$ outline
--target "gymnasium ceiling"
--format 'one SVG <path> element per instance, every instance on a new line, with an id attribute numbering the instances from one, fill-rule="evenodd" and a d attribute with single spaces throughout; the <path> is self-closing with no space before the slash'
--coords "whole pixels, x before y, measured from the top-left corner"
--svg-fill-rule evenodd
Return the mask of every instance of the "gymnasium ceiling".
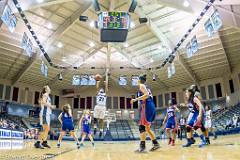
<path id="1" fill-rule="evenodd" d="M 238 56 L 240 51 L 240 0 L 224 0 L 221 2 L 217 0 L 214 6 L 223 14 L 223 28 L 210 39 L 204 29 L 204 23 L 213 11 L 213 9 L 206 14 L 190 36 L 187 42 L 196 34 L 199 45 L 199 49 L 196 55 L 191 58 L 186 58 L 186 42 L 182 45 L 174 62 L 176 69 L 176 74 L 172 77 L 168 79 L 167 72 L 167 67 L 158 70 L 148 71 L 148 68 L 157 66 L 163 62 L 170 52 L 188 29 L 197 17 L 206 4 L 207 0 L 188 0 L 189 5 L 183 6 L 184 0 L 139 0 L 138 6 L 134 13 L 131 13 L 131 18 L 135 25 L 130 29 L 126 43 L 112 43 L 108 44 L 100 42 L 99 30 L 90 27 L 90 22 L 97 19 L 97 15 L 93 8 L 90 0 L 42 0 L 42 2 L 37 2 L 37 0 L 23 0 L 19 1 L 30 23 L 47 52 L 55 64 L 60 64 L 64 66 L 78 66 L 77 70 L 72 69 L 64 70 L 55 69 L 49 66 L 48 78 L 45 78 L 40 71 L 40 66 L 43 58 L 33 39 L 35 56 L 29 58 L 20 46 L 23 34 L 23 32 L 29 33 L 11 1 L 9 0 L 10 5 L 16 14 L 18 19 L 17 26 L 14 33 L 10 33 L 4 24 L 1 26 L 0 33 L 0 79 L 4 79 L 11 80 L 13 84 L 19 82 L 29 84 L 36 86 L 41 86 L 48 84 L 55 89 L 63 89 L 72 88 L 72 74 L 88 74 L 105 73 L 107 57 L 107 53 L 110 52 L 110 86 L 116 86 L 119 75 L 127 75 L 129 80 L 129 86 L 123 87 L 127 90 L 131 90 L 130 81 L 131 75 L 144 72 L 151 76 L 153 71 L 158 77 L 156 82 L 149 81 L 148 83 L 156 89 L 166 88 L 198 82 L 204 80 L 221 76 L 239 68 L 240 56 Z M 112 10 L 117 11 L 127 11 L 131 2 L 130 0 L 99 0 L 102 11 Z M 137 21 L 139 17 L 148 17 L 150 21 L 146 24 L 141 24 Z M 78 19 L 80 15 L 85 15 L 91 19 L 87 22 L 80 22 Z M 57 75 L 63 73 L 63 81 L 59 81 Z M 144 68 L 144 71 L 133 69 L 139 67 Z M 94 43 L 94 46 L 90 46 L 89 43 Z M 89 69 L 94 66 L 98 69 Z M 124 70 L 119 68 L 124 66 Z"/>

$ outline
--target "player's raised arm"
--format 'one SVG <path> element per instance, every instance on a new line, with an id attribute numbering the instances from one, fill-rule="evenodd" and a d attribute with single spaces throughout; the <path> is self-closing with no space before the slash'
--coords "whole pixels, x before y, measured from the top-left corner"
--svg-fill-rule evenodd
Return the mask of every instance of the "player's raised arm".
<path id="1" fill-rule="evenodd" d="M 96 96 L 98 94 L 99 90 L 100 81 L 96 81 L 96 91 L 97 89 Z"/>
<path id="2" fill-rule="evenodd" d="M 137 98 L 132 100 L 132 102 L 139 101 L 140 100 L 144 100 L 148 98 L 149 97 L 149 93 L 145 85 L 144 84 L 140 84 L 140 91 L 144 94 L 142 96 L 138 97 Z"/>

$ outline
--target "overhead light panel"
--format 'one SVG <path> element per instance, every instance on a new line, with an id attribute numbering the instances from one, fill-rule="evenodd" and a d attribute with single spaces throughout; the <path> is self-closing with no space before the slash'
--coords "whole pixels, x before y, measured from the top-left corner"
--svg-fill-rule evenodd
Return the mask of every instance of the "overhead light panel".
<path id="1" fill-rule="evenodd" d="M 44 1 L 44 0 L 35 0 L 39 3 L 45 2 Z"/>
<path id="2" fill-rule="evenodd" d="M 49 23 L 47 26 L 48 29 L 52 29 L 53 27 L 52 23 Z"/>
<path id="3" fill-rule="evenodd" d="M 154 62 L 153 58 L 151 58 L 150 61 L 152 64 Z"/>
<path id="4" fill-rule="evenodd" d="M 185 7 L 189 7 L 190 5 L 190 3 L 186 0 L 184 0 L 183 5 Z"/>
<path id="5" fill-rule="evenodd" d="M 130 23 L 130 28 L 134 28 L 135 27 L 135 23 L 133 22 Z"/>
<path id="6" fill-rule="evenodd" d="M 62 48 L 63 46 L 64 45 L 60 42 L 58 42 L 57 46 L 58 48 Z"/>
<path id="7" fill-rule="evenodd" d="M 124 46 L 125 48 L 129 47 L 128 43 L 125 43 Z"/>
<path id="8" fill-rule="evenodd" d="M 89 45 L 90 47 L 94 47 L 96 45 L 92 42 L 90 42 Z"/>
<path id="9" fill-rule="evenodd" d="M 95 25 L 95 22 L 93 21 L 91 21 L 90 24 L 89 24 L 92 29 Z"/>

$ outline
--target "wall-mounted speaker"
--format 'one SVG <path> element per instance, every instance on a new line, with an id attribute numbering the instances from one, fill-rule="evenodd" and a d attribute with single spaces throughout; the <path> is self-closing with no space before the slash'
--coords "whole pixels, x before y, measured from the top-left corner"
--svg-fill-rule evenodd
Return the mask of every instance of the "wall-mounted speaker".
<path id="1" fill-rule="evenodd" d="M 80 15 L 79 20 L 85 22 L 88 20 L 88 17 L 86 16 L 81 16 Z"/>
<path id="2" fill-rule="evenodd" d="M 139 23 L 141 24 L 149 22 L 148 21 L 148 19 L 144 17 L 145 18 L 139 18 Z"/>
<path id="3" fill-rule="evenodd" d="M 100 6 L 98 2 L 98 0 L 92 0 L 94 9 L 97 13 L 98 12 L 100 11 Z"/>
<path id="4" fill-rule="evenodd" d="M 129 9 L 129 12 L 134 13 L 135 10 L 137 6 L 137 0 L 132 0 L 132 2 Z"/>

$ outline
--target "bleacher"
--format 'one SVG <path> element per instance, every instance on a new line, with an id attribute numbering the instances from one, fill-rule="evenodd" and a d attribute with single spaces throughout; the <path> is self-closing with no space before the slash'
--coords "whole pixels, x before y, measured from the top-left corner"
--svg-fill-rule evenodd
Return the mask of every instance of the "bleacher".
<path id="1" fill-rule="evenodd" d="M 212 108 L 214 117 L 213 121 L 214 127 L 218 129 L 218 134 L 229 134 L 239 132 L 240 128 L 231 128 L 227 132 L 225 129 L 226 124 L 226 120 L 232 118 L 234 114 L 240 115 L 240 102 L 237 106 L 227 108 L 225 105 L 226 101 L 224 98 L 219 100 L 215 100 L 206 102 Z M 38 118 L 34 117 L 29 117 L 29 110 L 33 110 L 35 109 L 31 106 L 19 104 L 12 102 L 8 102 L 8 110 L 7 119 L 17 124 L 21 128 L 27 129 L 36 128 L 38 125 Z M 139 139 L 138 123 L 138 119 L 130 120 L 129 118 L 125 120 L 123 116 L 119 118 L 115 121 L 110 123 L 110 129 L 112 137 L 112 140 L 134 140 Z M 153 125 L 152 124 L 152 129 L 155 133 L 158 138 L 161 137 L 163 131 L 161 127 L 163 119 L 166 114 L 166 109 L 162 108 L 157 110 L 157 117 Z M 60 124 L 57 119 L 57 116 L 60 110 L 56 110 L 58 111 L 54 111 L 54 117 L 51 122 L 51 130 L 58 135 L 60 130 Z M 181 112 L 177 114 L 178 119 L 181 114 L 186 118 L 188 114 L 188 110 L 187 107 L 181 107 Z M 104 136 L 100 139 L 97 134 L 95 137 L 96 140 L 104 140 Z M 105 124 L 104 135 L 106 134 L 106 122 Z M 75 120 L 76 128 L 78 124 L 78 120 Z M 0 100 L 0 104 L 4 104 L 4 102 Z M 80 136 L 80 131 L 78 131 L 77 135 Z"/>
<path id="2" fill-rule="evenodd" d="M 237 105 L 224 110 L 224 112 L 223 112 L 218 116 L 213 119 L 213 124 L 216 129 L 217 127 L 218 134 L 224 134 L 222 135 L 236 133 L 240 133 L 240 126 L 239 126 L 235 128 L 231 128 L 231 126 L 229 130 L 225 130 L 226 125 L 226 121 L 228 120 L 232 120 L 233 116 L 236 115 L 240 116 L 240 103 L 237 104 Z"/>

